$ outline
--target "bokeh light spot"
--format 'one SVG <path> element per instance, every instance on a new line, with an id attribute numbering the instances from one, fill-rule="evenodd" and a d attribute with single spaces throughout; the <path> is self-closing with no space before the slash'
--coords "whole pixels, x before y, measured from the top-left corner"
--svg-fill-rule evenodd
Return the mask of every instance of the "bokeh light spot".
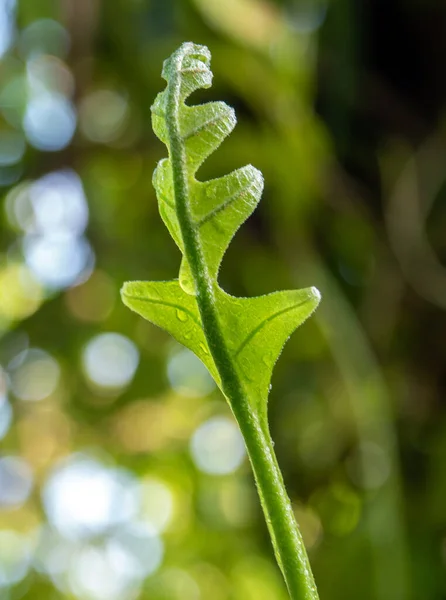
<path id="1" fill-rule="evenodd" d="M 84 284 L 68 289 L 65 298 L 67 306 L 71 314 L 77 319 L 81 321 L 94 323 L 104 321 L 110 314 L 114 307 L 117 295 L 116 287 L 112 279 L 104 272 L 95 270 L 90 277 Z"/>
<path id="2" fill-rule="evenodd" d="M 29 60 L 27 64 L 27 76 L 30 95 L 33 97 L 42 94 L 58 93 L 65 97 L 72 96 L 74 89 L 74 79 L 72 74 L 64 62 L 54 56 L 46 55 L 40 55 Z"/>
<path id="3" fill-rule="evenodd" d="M 368 490 L 376 489 L 382 486 L 386 481 L 390 474 L 390 461 L 388 455 L 383 448 L 372 442 L 363 442 L 358 447 L 354 454 L 347 459 L 346 468 L 347 472 L 352 482 L 358 486 Z"/>
<path id="4" fill-rule="evenodd" d="M 219 497 L 221 511 L 227 522 L 233 527 L 243 527 L 252 521 L 255 514 L 257 501 L 253 494 L 252 488 L 238 478 L 231 478 L 221 483 Z"/>
<path id="5" fill-rule="evenodd" d="M 55 530 L 46 525 L 39 530 L 34 559 L 34 567 L 38 572 L 47 574 L 57 584 L 62 584 L 66 573 L 72 560 L 77 545 L 66 540 Z"/>
<path id="6" fill-rule="evenodd" d="M 161 540 L 151 527 L 138 522 L 134 522 L 118 530 L 110 539 L 108 543 L 108 549 L 115 564 L 121 564 L 127 573 L 135 578 L 143 579 L 156 571 L 161 564 L 164 552 L 164 547 Z"/>
<path id="7" fill-rule="evenodd" d="M 9 322 L 25 318 L 34 313 L 40 306 L 43 299 L 43 291 L 41 286 L 32 273 L 25 265 L 12 263 L 3 268 L 0 268 L 0 322 L 3 321 Z"/>
<path id="8" fill-rule="evenodd" d="M 87 547 L 82 549 L 75 555 L 70 564 L 69 583 L 72 592 L 77 597 L 86 600 L 125 600 L 129 598 L 128 594 L 133 586 L 133 579 L 124 570 L 122 564 L 115 564 L 106 548 L 102 547 Z"/>
<path id="9" fill-rule="evenodd" d="M 26 147 L 25 139 L 21 133 L 14 131 L 6 131 L 2 130 L 0 133 L 0 165 L 1 167 L 14 165 L 20 161 L 24 154 Z"/>
<path id="10" fill-rule="evenodd" d="M 29 539 L 23 535 L 10 530 L 0 530 L 0 588 L 4 588 L 16 584 L 24 578 L 28 571 L 31 560 L 31 551 Z"/>
<path id="11" fill-rule="evenodd" d="M 126 99 L 118 93 L 112 90 L 100 90 L 90 94 L 82 100 L 79 111 L 80 129 L 85 136 L 92 141 L 106 144 L 114 141 L 122 134 L 128 119 L 128 104 Z"/>
<path id="12" fill-rule="evenodd" d="M 81 180 L 75 172 L 67 169 L 46 175 L 35 182 L 30 189 L 30 199 L 34 213 L 34 225 L 33 232 L 46 235 L 55 234 L 79 235 L 83 233 L 88 223 L 88 208 Z"/>
<path id="13" fill-rule="evenodd" d="M 163 591 L 163 597 L 168 598 L 171 600 L 201 600 L 201 591 L 196 581 L 190 573 L 182 569 L 170 567 L 164 571 L 161 578 L 161 584 Z"/>
<path id="14" fill-rule="evenodd" d="M 0 388 L 0 440 L 4 438 L 8 431 L 12 421 L 12 408 L 5 395 L 3 395 Z M 1 371 L 0 373 L 0 380 L 1 378 Z M 1 382 L 0 385 L 1 388 Z"/>
<path id="15" fill-rule="evenodd" d="M 0 459 L 0 507 L 6 508 L 21 506 L 28 498 L 33 486 L 33 478 L 31 470 L 29 466 L 23 459 L 13 456 L 7 456 Z"/>
<path id="16" fill-rule="evenodd" d="M 58 466 L 51 474 L 44 487 L 43 498 L 45 509 L 50 523 L 66 538 L 75 540 L 87 538 L 105 533 L 108 529 L 131 518 L 137 509 L 137 498 L 136 483 L 130 475 L 123 471 L 109 469 L 94 459 L 81 455 L 73 455 L 70 459 Z"/>
<path id="17" fill-rule="evenodd" d="M 192 352 L 187 349 L 182 349 L 173 353 L 168 362 L 167 372 L 169 381 L 173 389 L 178 393 L 185 396 L 194 397 L 202 397 L 207 395 L 213 391 L 215 387 L 215 383 L 205 366 Z"/>
<path id="18" fill-rule="evenodd" d="M 30 196 L 30 190 L 31 186 L 28 181 L 23 181 L 8 191 L 5 200 L 5 208 L 6 216 L 10 226 L 15 229 L 25 231 L 32 231 L 34 227 L 34 214 Z"/>
<path id="19" fill-rule="evenodd" d="M 147 523 L 158 533 L 162 533 L 169 525 L 174 515 L 174 498 L 172 493 L 168 486 L 161 481 L 154 479 L 146 479 L 141 484 L 140 490 L 141 514 L 142 519 Z"/>
<path id="20" fill-rule="evenodd" d="M 114 333 L 104 333 L 93 338 L 85 347 L 82 358 L 84 371 L 89 380 L 97 386 L 110 389 L 119 389 L 129 384 L 133 377 L 137 368 L 139 361 L 139 353 L 135 344 L 126 337 L 120 334 Z"/>
<path id="21" fill-rule="evenodd" d="M 23 127 L 30 144 L 39 150 L 46 151 L 58 151 L 63 149 L 70 143 L 76 128 L 76 114 L 73 106 L 70 101 L 62 95 L 53 93 L 47 93 L 31 98 L 26 109 L 23 122 Z"/>
<path id="22" fill-rule="evenodd" d="M 63 288 L 76 283 L 86 277 L 86 273 L 90 272 L 94 263 L 94 253 L 88 241 L 83 237 L 61 234 L 40 236 L 26 236 L 23 242 L 23 247 L 26 263 L 40 282 L 47 287 L 53 289 Z"/>
<path id="23" fill-rule="evenodd" d="M 16 3 L 15 0 L 0 0 L 0 58 L 6 53 L 13 41 L 15 31 L 15 7 Z"/>
<path id="24" fill-rule="evenodd" d="M 192 437 L 190 447 L 192 456 L 195 463 L 199 469 L 206 473 L 214 475 L 224 475 L 234 472 L 242 463 L 245 457 L 245 448 L 243 439 L 234 421 L 226 417 L 220 416 L 210 418 L 210 419 L 198 427 Z"/>
<path id="25" fill-rule="evenodd" d="M 46 352 L 40 349 L 32 348 L 22 352 L 12 360 L 8 367 L 10 375 L 11 388 L 15 396 L 26 401 L 37 401 L 45 399 L 54 392 L 59 382 L 60 374 L 60 369 L 56 360 Z"/>
<path id="26" fill-rule="evenodd" d="M 62 58 L 66 56 L 69 48 L 70 42 L 69 36 L 65 28 L 59 23 L 51 19 L 40 19 L 33 22 L 21 32 L 18 42 L 18 46 L 21 54 L 25 59 L 42 54 L 54 55 Z"/>

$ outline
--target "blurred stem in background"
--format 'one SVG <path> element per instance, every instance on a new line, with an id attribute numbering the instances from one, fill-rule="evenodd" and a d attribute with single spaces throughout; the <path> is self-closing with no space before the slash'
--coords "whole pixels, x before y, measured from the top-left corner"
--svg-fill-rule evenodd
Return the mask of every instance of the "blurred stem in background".
<path id="1" fill-rule="evenodd" d="M 404 502 L 402 493 L 396 435 L 393 427 L 394 413 L 385 381 L 361 327 L 335 282 L 321 262 L 308 247 L 306 254 L 303 280 L 313 276 L 331 300 L 322 307 L 317 322 L 327 341 L 344 383 L 350 402 L 350 409 L 362 450 L 359 454 L 363 480 L 373 482 L 376 471 L 373 448 L 377 448 L 388 463 L 389 476 L 380 488 L 365 494 L 365 520 L 371 552 L 375 597 L 384 600 L 402 600 L 411 598 L 406 535 L 404 521 Z M 292 272 L 297 273 L 298 269 L 290 263 Z"/>

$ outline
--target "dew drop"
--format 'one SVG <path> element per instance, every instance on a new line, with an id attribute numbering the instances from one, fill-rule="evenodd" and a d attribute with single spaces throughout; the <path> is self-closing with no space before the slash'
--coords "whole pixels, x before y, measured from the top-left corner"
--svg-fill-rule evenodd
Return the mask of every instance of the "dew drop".
<path id="1" fill-rule="evenodd" d="M 196 295 L 195 285 L 187 262 L 183 259 L 180 270 L 179 279 L 179 283 L 184 292 L 185 292 L 189 295 Z"/>
<path id="2" fill-rule="evenodd" d="M 185 311 L 181 310 L 182 309 L 177 309 L 176 314 L 178 319 L 183 322 L 187 321 L 188 317 Z"/>
<path id="3" fill-rule="evenodd" d="M 209 354 L 208 350 L 204 343 L 200 343 L 199 346 L 202 351 L 206 354 Z"/>
<path id="4" fill-rule="evenodd" d="M 180 276 L 179 282 L 181 287 L 185 293 L 186 292 L 189 295 L 196 295 L 196 293 L 193 281 L 189 278 L 184 276 Z"/>

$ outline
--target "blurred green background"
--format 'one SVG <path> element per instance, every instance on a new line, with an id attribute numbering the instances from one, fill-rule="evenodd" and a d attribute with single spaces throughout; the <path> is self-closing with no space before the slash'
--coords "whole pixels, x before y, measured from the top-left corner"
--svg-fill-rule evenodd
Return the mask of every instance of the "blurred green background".
<path id="1" fill-rule="evenodd" d="M 208 45 L 213 55 L 213 89 L 195 94 L 194 102 L 222 99 L 236 108 L 239 125 L 199 172 L 204 181 L 250 162 L 263 171 L 267 185 L 259 208 L 238 233 L 225 256 L 220 284 L 232 294 L 250 296 L 280 289 L 317 285 L 324 299 L 316 314 L 290 339 L 275 369 L 269 411 L 277 454 L 314 569 L 322 600 L 446 600 L 446 369 L 446 182 L 446 5 L 439 0 L 0 0 L 0 596 L 2 600 L 285 600 L 287 595 L 274 559 L 242 443 L 227 406 L 199 361 L 163 333 L 127 310 L 118 299 L 124 280 L 176 278 L 180 256 L 159 217 L 151 179 L 156 162 L 167 152 L 151 131 L 149 106 L 164 84 L 160 77 L 162 61 L 184 40 Z"/>

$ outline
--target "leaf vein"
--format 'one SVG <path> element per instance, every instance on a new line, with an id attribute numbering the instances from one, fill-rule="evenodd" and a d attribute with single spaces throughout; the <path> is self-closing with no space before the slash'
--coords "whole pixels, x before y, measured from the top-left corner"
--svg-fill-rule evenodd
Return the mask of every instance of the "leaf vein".
<path id="1" fill-rule="evenodd" d="M 128 298 L 135 300 L 139 300 L 139 301 L 162 305 L 174 308 L 178 310 L 182 311 L 190 316 L 192 320 L 201 330 L 202 328 L 201 322 L 198 321 L 193 313 L 188 309 L 182 306 L 177 304 L 155 299 L 147 298 L 148 297 L 134 295 L 126 294 Z"/>
<path id="2" fill-rule="evenodd" d="M 281 315 L 296 309 L 305 304 L 306 300 L 299 303 L 276 312 L 276 313 L 265 319 L 249 333 L 245 339 L 241 344 L 233 356 L 236 358 L 259 331 L 268 323 Z"/>
<path id="3" fill-rule="evenodd" d="M 253 187 L 252 183 L 249 183 L 241 189 L 236 192 L 198 221 L 197 225 L 200 227 L 206 223 L 219 213 L 224 210 L 239 198 L 246 192 Z"/>
<path id="4" fill-rule="evenodd" d="M 200 124 L 193 128 L 184 135 L 181 136 L 183 141 L 186 141 L 194 136 L 198 134 L 202 131 L 208 128 L 208 126 L 214 125 L 220 121 L 223 121 L 223 116 L 219 115 L 220 116 L 213 117 Z"/>

